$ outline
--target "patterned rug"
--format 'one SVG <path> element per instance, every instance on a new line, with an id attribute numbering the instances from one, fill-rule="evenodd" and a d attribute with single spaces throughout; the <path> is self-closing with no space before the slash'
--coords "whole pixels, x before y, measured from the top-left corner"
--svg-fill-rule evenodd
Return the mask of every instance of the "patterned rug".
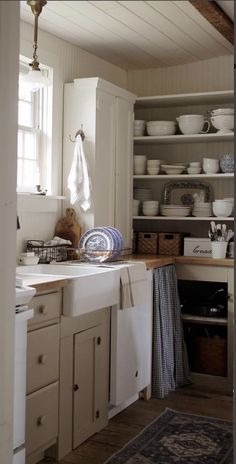
<path id="1" fill-rule="evenodd" d="M 105 464 L 208 464 L 233 464 L 233 445 L 232 422 L 217 419 L 178 412 L 170 409 L 166 409 L 163 414 L 156 419 L 149 425 L 136 437 L 117 453 L 107 460 Z"/>

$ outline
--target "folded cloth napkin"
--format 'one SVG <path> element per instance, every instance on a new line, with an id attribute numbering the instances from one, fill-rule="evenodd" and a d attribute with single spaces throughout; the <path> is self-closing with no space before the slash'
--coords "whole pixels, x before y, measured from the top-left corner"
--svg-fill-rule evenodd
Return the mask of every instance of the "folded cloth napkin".
<path id="1" fill-rule="evenodd" d="M 69 240 L 63 239 L 61 237 L 55 236 L 54 237 L 54 238 L 50 240 L 49 241 L 44 243 L 44 245 L 48 246 L 57 245 L 63 245 L 63 244 L 67 245 L 71 245 L 73 243 Z"/>
<path id="2" fill-rule="evenodd" d="M 123 309 L 145 304 L 147 300 L 147 289 L 148 289 L 146 268 L 145 264 L 140 262 L 141 263 L 136 263 L 132 266 L 126 265 L 128 266 L 121 267 L 120 272 L 120 309 Z"/>
<path id="3" fill-rule="evenodd" d="M 67 186 L 70 191 L 70 201 L 72 205 L 78 201 L 81 208 L 85 211 L 89 209 L 91 205 L 90 192 L 90 183 L 87 164 L 84 152 L 82 139 L 80 135 L 77 135 L 75 142 L 75 145 L 73 158 L 70 173 L 69 173 Z"/>

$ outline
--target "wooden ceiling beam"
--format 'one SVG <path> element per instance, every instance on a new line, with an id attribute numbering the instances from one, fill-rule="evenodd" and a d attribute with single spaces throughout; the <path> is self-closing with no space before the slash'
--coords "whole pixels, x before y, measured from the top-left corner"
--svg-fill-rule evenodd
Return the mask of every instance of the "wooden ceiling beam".
<path id="1" fill-rule="evenodd" d="M 234 44 L 234 25 L 230 18 L 229 18 L 216 2 L 212 0 L 189 0 L 192 5 L 211 23 L 213 27 L 219 31 L 231 44 Z"/>

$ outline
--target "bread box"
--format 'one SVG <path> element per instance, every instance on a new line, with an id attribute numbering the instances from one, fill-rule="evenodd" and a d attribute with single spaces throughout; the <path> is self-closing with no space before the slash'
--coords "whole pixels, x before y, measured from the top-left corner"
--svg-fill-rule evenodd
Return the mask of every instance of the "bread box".
<path id="1" fill-rule="evenodd" d="M 184 238 L 184 256 L 206 257 L 211 257 L 212 255 L 211 244 L 211 240 L 207 238 L 203 238 L 191 237 L 192 238 L 186 237 L 188 238 Z"/>

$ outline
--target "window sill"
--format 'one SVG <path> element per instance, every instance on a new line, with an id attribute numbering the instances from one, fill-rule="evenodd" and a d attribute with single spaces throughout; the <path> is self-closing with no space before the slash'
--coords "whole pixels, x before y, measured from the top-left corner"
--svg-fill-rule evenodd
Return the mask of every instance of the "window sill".
<path id="1" fill-rule="evenodd" d="M 64 200 L 66 196 L 47 195 L 43 195 L 28 193 L 17 193 L 17 206 L 18 214 L 21 212 L 30 212 L 39 213 L 58 212 L 58 201 Z"/>

